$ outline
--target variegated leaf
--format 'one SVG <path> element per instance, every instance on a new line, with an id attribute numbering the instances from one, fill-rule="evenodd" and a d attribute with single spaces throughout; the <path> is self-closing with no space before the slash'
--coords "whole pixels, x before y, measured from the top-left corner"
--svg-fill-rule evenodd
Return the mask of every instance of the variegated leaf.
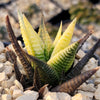
<path id="1" fill-rule="evenodd" d="M 26 53 L 26 55 L 32 62 L 36 62 L 35 63 L 38 67 L 39 71 L 38 69 L 40 75 L 41 74 L 40 76 L 43 78 L 41 79 L 45 84 L 45 82 L 51 84 L 52 85 L 56 85 L 58 83 L 59 79 L 59 77 L 56 71 L 50 66 L 46 63 L 38 59 L 33 56 L 30 55 Z M 44 80 L 45 77 L 46 80 Z"/>
<path id="2" fill-rule="evenodd" d="M 42 14 L 41 24 L 39 28 L 39 32 L 38 33 L 39 35 L 42 39 L 44 43 L 44 52 L 46 61 L 48 61 L 48 60 L 50 57 L 50 53 L 52 46 L 52 41 L 49 35 L 45 26 L 44 20 L 44 16 Z"/>
<path id="3" fill-rule="evenodd" d="M 44 52 L 44 48 L 43 43 L 41 39 L 38 35 L 34 30 L 31 25 L 28 21 L 26 17 L 20 13 L 17 15 L 19 16 L 19 20 L 21 29 L 21 33 L 25 44 L 27 50 L 29 54 L 33 55 L 40 59 L 40 60 L 45 61 Z"/>
<path id="4" fill-rule="evenodd" d="M 75 58 L 75 55 L 79 44 L 79 40 L 78 42 L 76 42 L 67 47 L 63 50 L 58 53 L 47 62 L 47 64 L 54 68 L 57 72 L 59 75 L 60 76 L 62 75 L 60 74 L 67 72 L 71 66 Z"/>
<path id="5" fill-rule="evenodd" d="M 58 32 L 53 43 L 54 47 L 55 46 L 61 37 L 62 29 L 62 22 L 61 22 Z"/>
<path id="6" fill-rule="evenodd" d="M 77 19 L 75 18 L 70 24 L 63 34 L 58 42 L 55 47 L 51 56 L 51 57 L 55 56 L 58 52 L 62 50 L 68 46 L 71 40 L 73 33 L 74 29 Z"/>

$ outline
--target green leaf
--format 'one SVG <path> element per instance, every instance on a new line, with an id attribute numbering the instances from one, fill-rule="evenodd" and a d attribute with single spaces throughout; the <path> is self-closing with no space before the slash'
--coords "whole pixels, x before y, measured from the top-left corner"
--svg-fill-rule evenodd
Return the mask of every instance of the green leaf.
<path id="1" fill-rule="evenodd" d="M 63 34 L 58 42 L 55 47 L 51 56 L 51 57 L 55 56 L 58 52 L 62 50 L 68 46 L 71 40 L 73 33 L 76 22 L 77 19 L 75 18 L 70 24 Z"/>
<path id="2" fill-rule="evenodd" d="M 42 14 L 41 24 L 39 28 L 39 32 L 38 33 L 39 35 L 42 39 L 44 43 L 44 52 L 46 61 L 48 61 L 49 57 L 50 59 L 49 55 L 50 57 L 50 53 L 52 46 L 52 41 L 47 31 L 45 26 L 44 19 L 43 15 Z"/>
<path id="3" fill-rule="evenodd" d="M 38 67 L 39 71 L 39 74 L 42 74 L 39 76 L 42 76 L 42 82 L 44 79 L 44 82 L 48 83 L 52 85 L 54 85 L 58 83 L 59 82 L 59 78 L 57 72 L 50 66 L 46 63 L 38 59 L 33 56 L 30 55 L 26 53 L 26 55 L 29 59 L 30 60 L 35 63 Z M 45 81 L 46 78 L 48 80 Z"/>
<path id="4" fill-rule="evenodd" d="M 66 73 L 68 71 L 72 64 L 75 58 L 76 51 L 78 47 L 79 43 L 80 42 L 76 42 L 67 47 L 63 50 L 58 53 L 47 62 L 47 64 L 54 68 L 59 75 L 60 77 L 62 73 Z"/>
<path id="5" fill-rule="evenodd" d="M 45 61 L 44 52 L 44 46 L 43 42 L 39 36 L 34 30 L 31 25 L 28 21 L 26 17 L 19 12 L 18 14 L 19 20 L 21 31 L 22 36 L 25 44 L 25 46 L 29 54 L 30 54 L 37 57 L 37 58 L 42 60 Z"/>

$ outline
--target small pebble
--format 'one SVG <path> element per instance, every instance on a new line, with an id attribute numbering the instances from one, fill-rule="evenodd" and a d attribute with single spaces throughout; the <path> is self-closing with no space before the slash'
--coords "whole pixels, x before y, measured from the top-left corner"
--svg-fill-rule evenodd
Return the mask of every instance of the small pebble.
<path id="1" fill-rule="evenodd" d="M 0 82 L 1 82 L 7 79 L 7 77 L 5 73 L 6 72 L 2 72 L 1 74 L 0 72 Z"/>
<path id="2" fill-rule="evenodd" d="M 94 88 L 94 84 L 88 84 L 84 83 L 77 89 L 90 92 L 95 92 L 96 89 Z"/>
<path id="3" fill-rule="evenodd" d="M 10 94 L 3 94 L 2 96 L 2 100 L 12 100 L 12 98 Z"/>
<path id="4" fill-rule="evenodd" d="M 96 78 L 94 82 L 95 82 L 95 86 L 96 85 L 100 84 L 100 78 Z"/>
<path id="5" fill-rule="evenodd" d="M 2 63 L 6 61 L 5 53 L 1 53 L 0 56 L 0 62 L 2 62 Z"/>
<path id="6" fill-rule="evenodd" d="M 18 90 L 14 90 L 13 93 L 13 97 L 14 99 L 18 97 L 23 95 L 24 94 L 21 90 L 17 89 Z"/>
<path id="7" fill-rule="evenodd" d="M 98 87 L 95 92 L 95 99 L 100 100 L 100 85 L 99 83 Z"/>
<path id="8" fill-rule="evenodd" d="M 0 71 L 1 73 L 4 69 L 4 64 L 2 63 L 0 63 Z"/>
<path id="9" fill-rule="evenodd" d="M 21 83 L 17 80 L 15 80 L 14 83 L 19 89 L 23 91 L 23 87 Z"/>
<path id="10" fill-rule="evenodd" d="M 83 94 L 79 93 L 72 97 L 72 100 L 92 100 L 87 96 Z"/>
<path id="11" fill-rule="evenodd" d="M 54 92 L 49 92 L 44 96 L 43 100 L 71 100 L 71 96 L 69 94 L 61 92 L 56 92 L 58 93 Z"/>
<path id="12" fill-rule="evenodd" d="M 0 53 L 2 53 L 3 52 L 5 48 L 4 49 L 4 45 L 0 40 Z"/>

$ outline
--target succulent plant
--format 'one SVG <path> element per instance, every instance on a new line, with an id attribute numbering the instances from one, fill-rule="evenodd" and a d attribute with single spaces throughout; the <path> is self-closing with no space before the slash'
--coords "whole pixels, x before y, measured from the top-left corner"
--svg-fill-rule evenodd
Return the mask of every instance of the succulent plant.
<path id="1" fill-rule="evenodd" d="M 73 33 L 77 18 L 74 19 L 70 24 L 62 35 L 61 36 L 62 30 L 62 23 L 61 21 L 60 27 L 58 31 L 57 35 L 54 41 L 52 41 L 49 35 L 45 26 L 44 19 L 43 15 L 42 14 L 41 24 L 39 28 L 39 32 L 37 34 L 30 24 L 27 19 L 23 14 L 19 12 L 18 14 L 20 27 L 22 36 L 24 41 L 27 52 L 26 52 L 22 49 L 18 43 L 11 26 L 8 15 L 6 18 L 6 24 L 10 40 L 14 48 L 16 53 L 20 60 L 25 70 L 26 74 L 27 75 L 22 75 L 19 70 L 16 63 L 16 57 L 14 52 L 13 51 L 8 49 L 6 53 L 7 59 L 13 63 L 14 65 L 15 72 L 16 76 L 17 79 L 21 82 L 25 89 L 30 86 L 33 86 L 29 88 L 38 90 L 43 86 L 46 84 L 50 84 L 48 85 L 53 87 L 52 88 L 51 91 L 60 91 L 70 93 L 74 92 L 76 88 L 77 88 L 84 82 L 94 74 L 99 68 L 100 67 L 93 69 L 81 74 L 81 70 L 88 61 L 93 55 L 93 54 L 95 51 L 100 45 L 100 38 L 98 41 L 88 53 L 82 58 L 78 64 L 78 65 L 73 68 L 73 64 L 75 59 L 76 54 L 84 43 L 92 33 L 93 32 L 90 32 L 85 36 L 81 39 L 71 44 L 70 43 Z M 86 59 L 85 61 L 81 60 L 85 58 Z M 83 66 L 79 65 L 81 62 Z M 79 67 L 79 71 L 78 69 Z"/>

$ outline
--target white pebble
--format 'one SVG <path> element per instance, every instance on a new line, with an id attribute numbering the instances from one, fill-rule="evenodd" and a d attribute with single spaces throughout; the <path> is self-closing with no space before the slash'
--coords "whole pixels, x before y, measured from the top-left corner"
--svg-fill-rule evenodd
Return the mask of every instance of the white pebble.
<path id="1" fill-rule="evenodd" d="M 82 58 L 85 54 L 82 50 L 81 50 L 79 50 L 77 54 L 78 55 L 80 55 L 78 56 Z"/>
<path id="2" fill-rule="evenodd" d="M 4 93 L 7 94 L 11 94 L 10 89 L 6 88 L 4 88 Z"/>
<path id="3" fill-rule="evenodd" d="M 71 100 L 71 96 L 69 94 L 61 92 L 55 93 L 57 92 L 49 92 L 44 96 L 43 100 Z"/>
<path id="4" fill-rule="evenodd" d="M 28 90 L 23 93 L 26 95 L 32 95 L 33 97 L 38 98 L 39 94 L 37 93 L 39 92 Z"/>
<path id="5" fill-rule="evenodd" d="M 23 95 L 24 94 L 21 90 L 17 89 L 18 90 L 14 90 L 13 93 L 13 97 L 14 99 L 18 97 Z"/>
<path id="6" fill-rule="evenodd" d="M 100 78 L 100 68 L 95 74 L 96 78 Z"/>
<path id="7" fill-rule="evenodd" d="M 17 80 L 15 80 L 14 83 L 19 89 L 23 91 L 23 87 L 19 81 Z"/>
<path id="8" fill-rule="evenodd" d="M 11 93 L 12 95 L 14 90 L 18 90 L 18 87 L 16 86 L 12 86 L 11 85 L 10 90 Z"/>
<path id="9" fill-rule="evenodd" d="M 72 100 L 92 100 L 87 96 L 83 94 L 79 93 L 72 97 Z"/>
<path id="10" fill-rule="evenodd" d="M 0 56 L 0 62 L 5 62 L 6 60 L 5 53 L 1 53 Z"/>
<path id="11" fill-rule="evenodd" d="M 16 100 L 37 100 L 37 99 L 39 95 L 37 94 L 39 93 L 34 91 L 28 90 L 26 91 L 25 91 L 23 96 L 18 97 Z"/>
<path id="12" fill-rule="evenodd" d="M 100 100 L 100 85 L 99 85 L 95 92 L 95 99 Z"/>
<path id="13" fill-rule="evenodd" d="M 1 54 L 4 50 L 4 45 L 0 40 L 0 52 Z"/>
<path id="14" fill-rule="evenodd" d="M 94 88 L 94 84 L 90 83 L 92 84 L 88 84 L 84 83 L 77 89 L 90 92 L 93 92 L 97 89 Z"/>
<path id="15" fill-rule="evenodd" d="M 4 69 L 4 64 L 2 63 L 0 63 L 0 71 L 1 73 Z"/>
<path id="16" fill-rule="evenodd" d="M 2 96 L 2 100 L 12 100 L 12 99 L 11 95 L 7 94 L 3 94 Z"/>
<path id="17" fill-rule="evenodd" d="M 100 78 L 96 78 L 95 81 L 95 85 L 96 85 L 100 84 Z"/>
<path id="18" fill-rule="evenodd" d="M 15 78 L 13 74 L 12 77 L 8 80 L 2 81 L 1 86 L 2 84 L 2 87 L 6 88 L 10 88 L 14 83 Z"/>
<path id="19" fill-rule="evenodd" d="M 84 95 L 90 97 L 88 98 L 93 99 L 94 93 L 90 92 L 86 92 L 79 90 L 78 93 L 80 93 Z"/>
<path id="20" fill-rule="evenodd" d="M 36 100 L 38 99 L 30 95 L 23 95 L 19 97 L 14 100 Z"/>
<path id="21" fill-rule="evenodd" d="M 12 66 L 13 64 L 11 62 L 7 61 L 4 63 L 4 66 Z"/>
<path id="22" fill-rule="evenodd" d="M 7 76 L 8 74 L 8 76 L 12 74 L 13 68 L 12 66 L 5 66 L 5 67 L 4 71 Z"/>
<path id="23" fill-rule="evenodd" d="M 0 82 L 1 82 L 7 79 L 7 77 L 5 73 L 6 72 L 2 72 L 1 74 L 0 72 Z"/>

